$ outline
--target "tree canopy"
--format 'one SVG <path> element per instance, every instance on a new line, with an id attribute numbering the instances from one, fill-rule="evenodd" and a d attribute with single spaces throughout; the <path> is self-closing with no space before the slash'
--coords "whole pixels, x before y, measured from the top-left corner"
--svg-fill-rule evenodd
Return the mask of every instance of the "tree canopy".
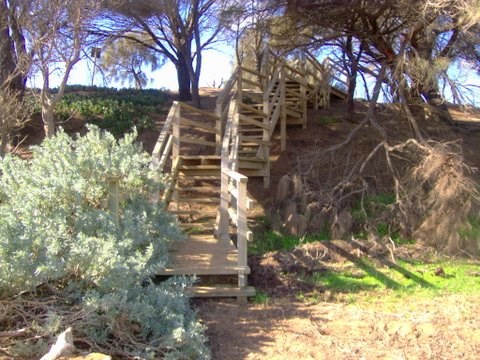
<path id="1" fill-rule="evenodd" d="M 295 28 L 289 31 L 303 36 L 296 36 L 295 46 L 317 49 L 322 46 L 335 44 L 340 47 L 340 52 L 347 55 L 346 64 L 352 74 L 356 69 L 375 75 L 382 66 L 389 68 L 385 78 L 385 83 L 394 99 L 405 97 L 405 101 L 424 101 L 441 110 L 444 103 L 439 84 L 448 84 L 456 101 L 462 101 L 458 86 L 450 77 L 448 71 L 450 65 L 457 61 L 467 61 L 478 70 L 480 49 L 478 45 L 480 10 L 478 1 L 474 0 L 451 1 L 445 0 L 432 0 L 426 1 L 404 0 L 394 2 L 387 0 L 378 1 L 352 0 L 299 1 L 289 0 L 286 12 Z M 441 111 L 442 117 L 448 117 L 445 111 Z"/>
<path id="2" fill-rule="evenodd" d="M 195 104 L 199 104 L 198 88 L 202 65 L 202 51 L 212 45 L 224 28 L 225 23 L 223 15 L 228 4 L 226 0 L 219 1 L 209 0 L 168 0 L 156 1 L 139 0 L 135 1 L 115 1 L 108 6 L 110 23 L 101 29 L 107 35 L 124 37 L 148 48 L 168 58 L 176 67 L 180 100 L 193 100 Z M 145 40 L 146 35 L 149 39 Z"/>
<path id="3" fill-rule="evenodd" d="M 107 77 L 119 82 L 123 85 L 125 83 L 133 83 L 136 89 L 141 89 L 147 85 L 149 80 L 143 68 L 148 65 L 151 71 L 155 71 L 163 65 L 165 59 L 159 59 L 158 54 L 154 52 L 151 48 L 141 45 L 137 42 L 132 41 L 126 38 L 117 38 L 105 46 L 101 56 L 100 65 L 106 72 Z"/>

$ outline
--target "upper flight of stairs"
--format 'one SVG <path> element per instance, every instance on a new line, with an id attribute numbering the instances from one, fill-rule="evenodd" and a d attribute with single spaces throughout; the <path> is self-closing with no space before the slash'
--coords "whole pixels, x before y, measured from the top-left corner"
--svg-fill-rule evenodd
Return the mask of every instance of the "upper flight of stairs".
<path id="1" fill-rule="evenodd" d="M 208 112 L 180 102 L 173 103 L 152 155 L 152 167 L 167 176 L 163 192 L 154 195 L 155 199 L 160 198 L 168 210 L 177 216 L 180 225 L 185 231 L 188 237 L 186 241 L 176 243 L 171 252 L 171 264 L 157 275 L 210 275 L 222 278 L 212 286 L 194 286 L 191 290 L 193 296 L 252 296 L 256 291 L 247 285 L 246 278 L 250 271 L 247 262 L 247 241 L 253 237 L 247 226 L 247 211 L 252 202 L 247 195 L 247 182 L 249 177 L 262 177 L 266 188 L 270 183 L 270 150 L 274 131 L 279 130 L 282 150 L 286 147 L 287 126 L 294 125 L 306 127 L 307 107 L 319 108 L 328 106 L 330 95 L 347 97 L 341 90 L 330 88 L 329 66 L 318 62 L 313 56 L 307 54 L 296 60 L 284 60 L 266 49 L 260 71 L 238 66 L 218 98 L 215 112 Z M 237 278 L 236 284 L 227 284 L 232 274 Z"/>

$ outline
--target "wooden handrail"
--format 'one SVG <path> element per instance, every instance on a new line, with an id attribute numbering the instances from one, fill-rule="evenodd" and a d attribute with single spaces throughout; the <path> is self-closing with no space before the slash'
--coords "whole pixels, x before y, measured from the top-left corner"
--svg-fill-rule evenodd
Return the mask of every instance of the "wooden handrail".
<path id="1" fill-rule="evenodd" d="M 218 119 L 218 115 L 214 113 L 200 109 L 185 103 L 181 102 L 182 103 L 179 103 L 181 107 L 186 109 L 192 112 L 195 112 L 208 117 L 215 119 L 215 120 Z"/>
<path id="2" fill-rule="evenodd" d="M 239 71 L 239 67 L 236 67 L 227 83 L 226 83 L 222 92 L 217 99 L 217 103 L 216 101 L 217 106 L 224 103 L 226 99 L 230 99 L 231 93 L 236 84 Z"/>
<path id="3" fill-rule="evenodd" d="M 177 101 L 174 101 L 170 109 L 166 120 L 163 126 L 154 148 L 152 155 L 151 167 L 158 170 L 161 173 L 165 164 L 166 158 L 171 151 L 172 143 L 171 134 L 172 136 L 172 130 L 173 120 L 177 111 L 179 104 Z"/>
<path id="4" fill-rule="evenodd" d="M 182 116 L 180 119 L 180 122 L 182 126 L 190 126 L 203 129 L 215 134 L 219 134 L 220 133 L 218 129 L 215 127 L 210 126 L 193 120 L 191 120 Z"/>
<path id="5" fill-rule="evenodd" d="M 241 66 L 241 69 L 246 72 L 251 73 L 249 74 L 255 75 L 261 78 L 265 78 L 267 77 L 266 75 L 251 69 L 249 69 L 245 67 Z"/>

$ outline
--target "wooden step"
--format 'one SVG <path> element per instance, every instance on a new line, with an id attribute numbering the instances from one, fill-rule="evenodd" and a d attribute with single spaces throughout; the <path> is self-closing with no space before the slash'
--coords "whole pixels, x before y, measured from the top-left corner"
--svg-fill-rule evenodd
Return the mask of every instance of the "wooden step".
<path id="1" fill-rule="evenodd" d="M 249 150 L 245 149 L 239 149 L 238 153 L 241 154 L 245 154 L 243 155 L 250 154 L 257 154 L 258 150 L 258 147 L 256 150 L 252 149 L 253 150 L 247 149 Z"/>
<path id="2" fill-rule="evenodd" d="M 259 159 L 254 158 L 247 160 L 248 159 L 243 159 L 239 160 L 239 168 L 242 169 L 262 169 L 265 167 L 266 161 L 262 159 Z"/>
<path id="3" fill-rule="evenodd" d="M 215 228 L 215 224 L 201 223 L 180 223 L 179 225 L 187 234 L 198 233 L 196 234 L 203 233 L 208 233 L 212 232 Z"/>
<path id="4" fill-rule="evenodd" d="M 267 169 L 264 168 L 260 169 L 254 169 L 244 168 L 240 168 L 239 171 L 242 174 L 249 177 L 263 177 L 268 175 L 268 173 Z"/>
<path id="5" fill-rule="evenodd" d="M 209 186 L 186 186 L 188 187 L 176 186 L 175 185 L 174 190 L 178 191 L 195 192 L 218 192 L 219 190 L 219 186 L 213 185 Z"/>
<path id="6" fill-rule="evenodd" d="M 207 159 L 218 159 L 221 157 L 218 155 L 181 155 L 180 158 L 183 159 L 189 160 L 196 159 L 200 160 Z"/>
<path id="7" fill-rule="evenodd" d="M 253 136 L 243 136 L 242 139 L 242 145 L 255 144 L 261 145 L 265 145 L 270 146 L 271 144 L 271 142 L 270 141 L 266 141 L 261 138 L 257 138 Z"/>
<path id="8" fill-rule="evenodd" d="M 286 111 L 286 115 L 292 117 L 301 117 L 303 116 L 301 112 L 295 111 L 289 108 L 287 108 Z"/>
<path id="9" fill-rule="evenodd" d="M 212 164 L 206 165 L 185 165 L 183 164 L 178 167 L 178 170 L 182 171 L 183 170 L 216 170 L 220 169 L 220 165 L 210 165 Z"/>
<path id="10" fill-rule="evenodd" d="M 208 176 L 210 175 L 214 176 L 218 174 L 220 174 L 220 165 L 181 165 L 178 169 L 179 175 L 184 175 L 190 177 L 190 176 L 199 175 L 204 175 Z"/>
<path id="11" fill-rule="evenodd" d="M 195 197 L 191 196 L 193 197 L 184 198 L 180 197 L 177 201 L 180 203 L 193 203 L 212 204 L 219 204 L 220 202 L 220 198 L 219 196 L 211 197 Z"/>
<path id="12" fill-rule="evenodd" d="M 193 263 L 189 266 L 182 267 L 176 266 L 171 268 L 167 268 L 158 272 L 157 275 L 191 275 L 189 276 L 198 275 L 236 275 L 242 272 L 247 274 L 251 273 L 249 267 L 227 266 L 214 267 L 214 266 L 206 268 L 200 267 L 195 266 L 195 263 Z"/>
<path id="13" fill-rule="evenodd" d="M 347 98 L 347 94 L 343 91 L 334 87 L 331 87 L 330 91 L 332 96 L 334 96 L 343 100 L 346 100 Z"/>
<path id="14" fill-rule="evenodd" d="M 231 240 L 225 240 L 217 239 L 211 235 L 192 235 L 184 241 L 177 241 L 173 243 L 170 252 L 171 263 L 164 269 L 158 272 L 157 275 L 225 275 L 248 274 L 250 270 L 249 266 L 238 267 L 238 251 Z"/>
<path id="15" fill-rule="evenodd" d="M 251 286 L 240 287 L 236 286 L 228 285 L 216 285 L 214 286 L 194 286 L 186 290 L 190 296 L 195 297 L 251 297 L 255 296 L 256 292 L 255 288 Z"/>
<path id="16" fill-rule="evenodd" d="M 208 155 L 206 156 L 181 156 L 181 164 L 185 166 L 200 165 L 215 165 L 220 164 L 220 156 L 218 155 Z"/>
<path id="17" fill-rule="evenodd" d="M 205 217 L 214 217 L 217 215 L 217 211 L 207 211 L 201 210 L 203 211 L 197 210 L 169 210 L 169 213 L 180 216 L 195 215 L 201 215 Z"/>
<path id="18" fill-rule="evenodd" d="M 180 174 L 178 178 L 181 180 L 220 180 L 221 178 L 220 173 L 217 175 L 200 175 L 198 174 L 194 175 L 190 175 Z"/>
<path id="19" fill-rule="evenodd" d="M 240 126 L 239 131 L 241 133 L 258 133 L 263 135 L 263 129 L 257 128 L 241 128 Z"/>

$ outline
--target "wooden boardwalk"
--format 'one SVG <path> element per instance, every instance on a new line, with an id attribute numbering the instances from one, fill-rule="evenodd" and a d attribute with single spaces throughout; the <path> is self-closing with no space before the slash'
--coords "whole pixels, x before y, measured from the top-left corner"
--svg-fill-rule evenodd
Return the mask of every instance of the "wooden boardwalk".
<path id="1" fill-rule="evenodd" d="M 168 267 L 159 273 L 159 275 L 171 276 L 174 275 L 188 275 L 201 276 L 218 275 L 222 276 L 227 275 L 249 274 L 250 270 L 248 266 L 238 266 L 238 251 L 232 240 L 220 240 L 211 235 L 197 235 L 189 237 L 183 241 L 179 241 L 175 243 L 170 252 L 171 261 Z M 190 290 L 192 296 L 199 297 L 212 297 L 216 296 L 227 297 L 246 297 L 255 295 L 255 289 L 250 286 L 239 287 L 234 285 L 208 286 L 203 286 L 193 286 Z"/>
<path id="2" fill-rule="evenodd" d="M 174 101 L 152 155 L 152 167 L 166 175 L 168 180 L 164 192 L 155 196 L 160 196 L 169 211 L 177 215 L 181 225 L 186 229 L 202 231 L 202 235 L 191 235 L 184 241 L 176 242 L 171 250 L 169 266 L 158 274 L 162 276 L 193 275 L 204 277 L 223 278 L 211 286 L 194 286 L 191 290 L 193 296 L 231 296 L 246 297 L 255 295 L 255 289 L 247 285 L 247 276 L 250 272 L 247 262 L 247 243 L 252 236 L 247 225 L 247 212 L 251 203 L 247 195 L 248 177 L 262 177 L 266 188 L 270 182 L 270 151 L 272 135 L 280 127 L 281 149 L 285 150 L 287 125 L 300 125 L 306 128 L 307 106 L 328 106 L 330 96 L 344 96 L 342 92 L 337 90 L 331 91 L 327 74 L 332 66 L 320 63 L 310 55 L 293 62 L 280 58 L 266 50 L 260 72 L 240 66 L 234 72 L 217 100 L 215 112 L 201 110 L 184 103 Z M 238 280 L 236 285 L 227 285 L 232 276 Z M 339 82 L 340 78 L 336 75 L 335 80 Z"/>
<path id="3" fill-rule="evenodd" d="M 239 271 L 244 271 L 247 275 L 249 272 L 249 267 L 238 267 L 238 251 L 232 240 L 223 240 L 215 238 L 213 235 L 197 235 L 188 237 L 185 241 L 177 241 L 173 246 L 170 252 L 171 261 L 168 267 L 160 275 L 180 275 L 184 274 L 207 275 L 231 275 L 238 274 Z"/>

